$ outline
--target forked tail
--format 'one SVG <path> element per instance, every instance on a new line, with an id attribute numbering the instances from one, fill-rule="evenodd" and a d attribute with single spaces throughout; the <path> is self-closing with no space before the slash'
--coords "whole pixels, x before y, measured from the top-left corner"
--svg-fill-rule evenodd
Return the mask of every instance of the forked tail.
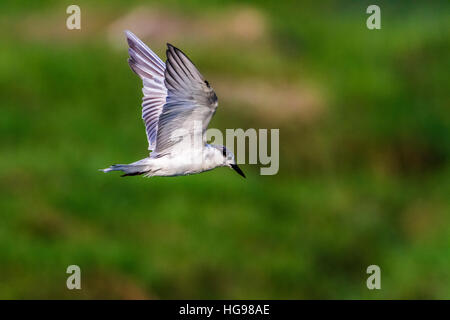
<path id="1" fill-rule="evenodd" d="M 144 160 L 147 160 L 145 159 L 129 164 L 121 164 L 113 165 L 108 168 L 104 169 L 98 169 L 101 171 L 105 172 L 105 173 L 113 171 L 121 171 L 125 173 L 120 177 L 130 176 L 133 176 L 140 175 L 148 173 L 151 169 L 149 165 L 147 164 L 143 164 Z"/>

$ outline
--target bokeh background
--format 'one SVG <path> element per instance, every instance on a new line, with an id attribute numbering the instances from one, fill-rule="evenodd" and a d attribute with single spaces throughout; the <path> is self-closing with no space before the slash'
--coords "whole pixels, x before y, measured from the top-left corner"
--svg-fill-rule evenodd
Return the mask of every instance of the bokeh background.
<path id="1" fill-rule="evenodd" d="M 450 3 L 446 1 L 375 1 L 381 8 L 382 30 L 366 29 L 366 8 L 374 1 L 202 1 L 198 0 L 140 1 L 0 1 L 0 298 L 124 299 L 211 298 L 313 299 L 450 298 L 450 98 Z M 195 176 L 172 178 L 125 178 L 96 171 L 113 163 L 128 163 L 147 156 L 147 143 L 140 117 L 141 81 L 128 67 L 124 29 L 131 29 L 164 59 L 165 42 L 171 42 L 188 54 L 218 93 L 220 106 L 210 126 L 218 128 L 280 128 L 280 170 L 276 176 L 259 176 L 259 165 L 244 165 L 246 181 L 225 167 Z M 66 289 L 66 267 L 74 263 L 82 267 L 82 291 Z M 66 30 L 66 7 L 72 3 L 81 6 L 81 31 Z M 381 290 L 368 291 L 366 268 L 372 264 L 381 266 Z"/>

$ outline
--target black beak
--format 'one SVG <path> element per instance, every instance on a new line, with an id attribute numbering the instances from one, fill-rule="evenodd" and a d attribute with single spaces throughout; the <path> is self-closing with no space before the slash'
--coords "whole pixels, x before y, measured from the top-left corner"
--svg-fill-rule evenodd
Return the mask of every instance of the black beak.
<path id="1" fill-rule="evenodd" d="M 238 174 L 245 178 L 246 178 L 245 174 L 242 171 L 237 164 L 231 164 L 230 167 L 235 170 Z"/>

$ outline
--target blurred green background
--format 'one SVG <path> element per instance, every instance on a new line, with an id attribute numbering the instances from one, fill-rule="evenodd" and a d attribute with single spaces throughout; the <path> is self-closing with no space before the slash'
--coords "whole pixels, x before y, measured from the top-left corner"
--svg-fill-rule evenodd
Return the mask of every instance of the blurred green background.
<path id="1" fill-rule="evenodd" d="M 148 1 L 75 1 L 81 8 L 81 31 L 66 30 L 66 8 L 74 1 L 2 1 L 0 5 L 0 140 L 0 298 L 112 298 L 123 299 L 212 298 L 265 299 L 450 298 L 450 100 L 450 3 L 446 1 L 375 1 L 381 8 L 381 30 L 366 29 L 368 1 L 234 1 L 230 2 L 190 0 L 156 2 Z M 164 59 L 165 42 L 171 42 L 187 53 L 218 93 L 220 107 L 210 126 L 218 128 L 280 128 L 280 170 L 276 176 L 260 176 L 258 165 L 244 165 L 246 181 L 225 167 L 195 176 L 172 178 L 121 177 L 96 171 L 113 163 L 128 163 L 147 156 L 147 143 L 140 115 L 141 82 L 128 65 L 124 29 L 130 29 Z M 82 267 L 82 291 L 66 289 L 66 267 L 74 263 Z M 366 268 L 373 263 L 381 267 L 381 291 L 366 289 Z"/>

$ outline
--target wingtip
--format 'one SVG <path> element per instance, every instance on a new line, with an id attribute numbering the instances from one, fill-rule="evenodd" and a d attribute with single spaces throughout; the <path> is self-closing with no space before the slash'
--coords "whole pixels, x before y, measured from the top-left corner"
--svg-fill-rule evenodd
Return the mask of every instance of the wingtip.
<path id="1" fill-rule="evenodd" d="M 124 30 L 124 34 L 125 34 L 127 38 L 130 38 L 135 35 L 129 30 Z"/>
<path id="2" fill-rule="evenodd" d="M 166 52 L 166 56 L 169 60 L 170 55 L 174 55 L 173 54 L 175 50 L 175 47 L 171 44 L 170 43 L 166 43 L 167 47 Z"/>
<path id="3" fill-rule="evenodd" d="M 133 47 L 135 44 L 137 38 L 131 31 L 127 30 L 125 30 L 124 33 L 126 37 L 126 41 L 127 41 L 129 47 Z"/>

